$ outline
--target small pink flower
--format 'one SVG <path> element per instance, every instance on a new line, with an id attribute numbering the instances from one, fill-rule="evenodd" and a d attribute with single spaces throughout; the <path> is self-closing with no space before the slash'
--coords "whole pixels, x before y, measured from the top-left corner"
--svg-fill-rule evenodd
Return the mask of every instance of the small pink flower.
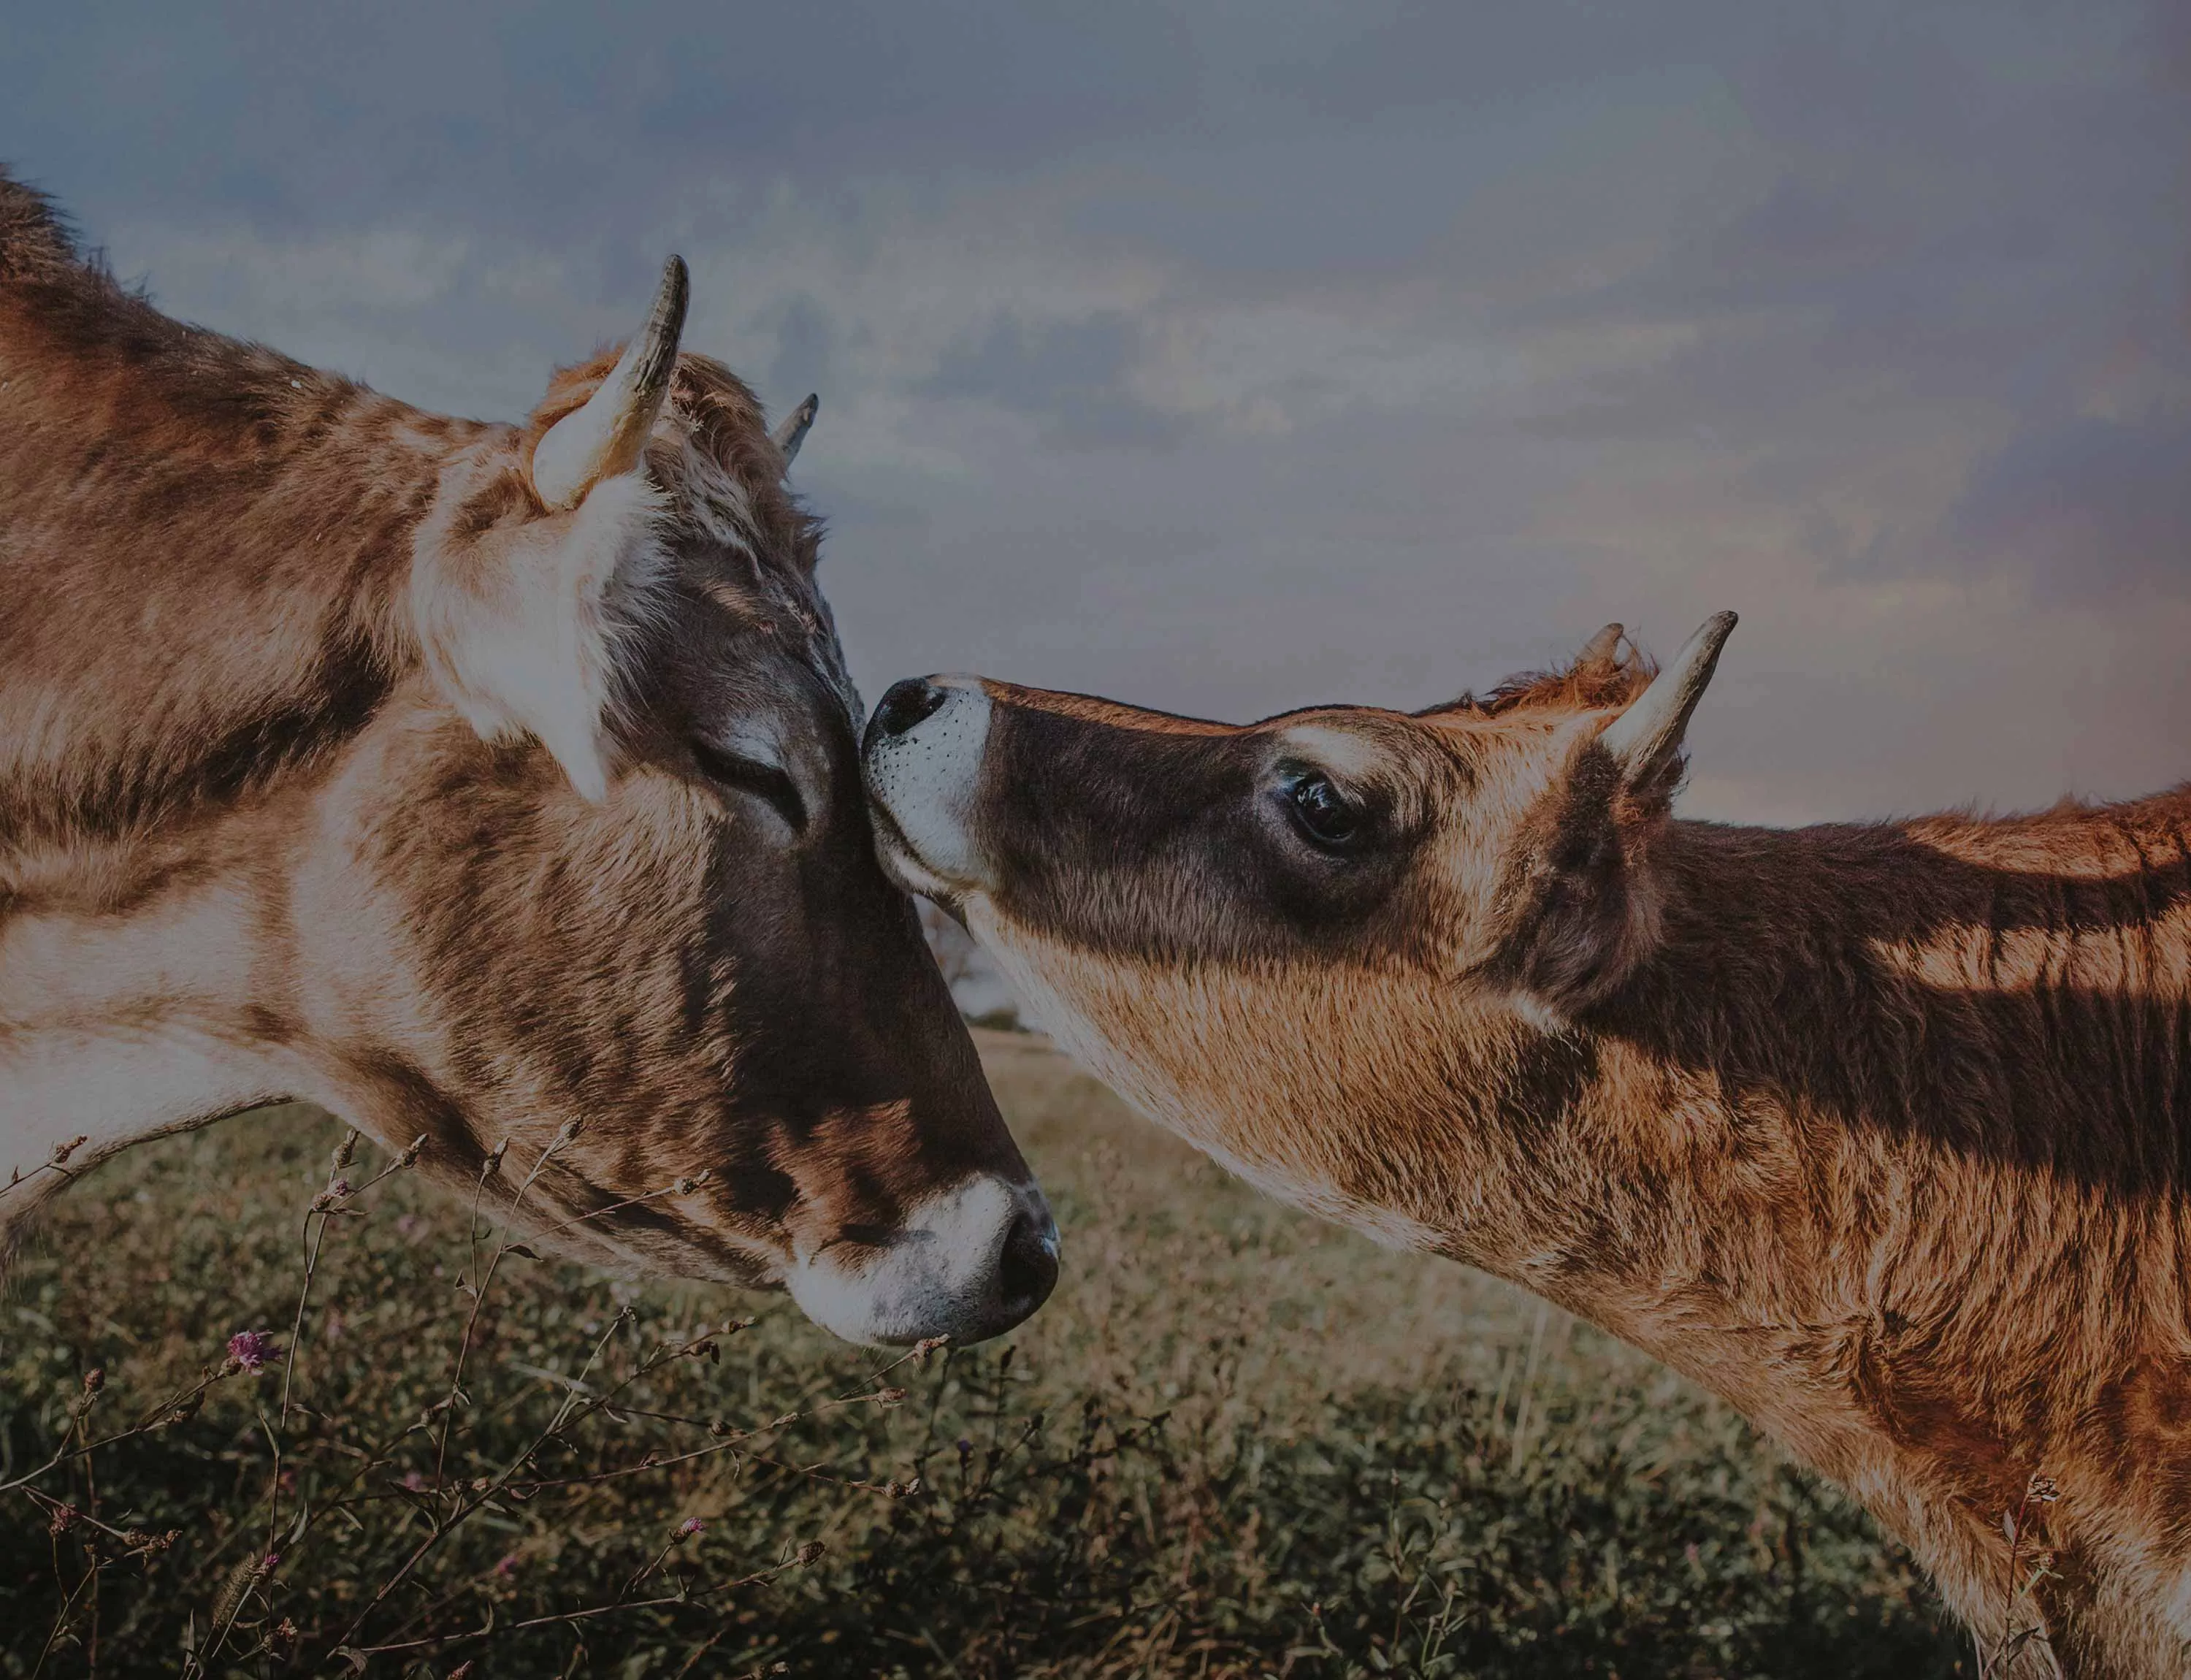
<path id="1" fill-rule="evenodd" d="M 406 1489 L 415 1492 L 424 1490 L 427 1484 L 422 1472 L 415 1469 L 406 1472 L 401 1480 L 401 1484 Z"/>
<path id="2" fill-rule="evenodd" d="M 257 1371 L 266 1364 L 282 1356 L 270 1332 L 261 1330 L 243 1330 L 236 1333 L 228 1340 L 227 1351 L 230 1358 L 246 1371 Z"/>
<path id="3" fill-rule="evenodd" d="M 496 1575 L 505 1578 L 514 1576 L 519 1561 L 515 1554 L 505 1554 L 495 1564 L 493 1572 Z"/>
<path id="4" fill-rule="evenodd" d="M 702 1533 L 706 1526 L 704 1521 L 697 1517 L 691 1517 L 684 1520 L 674 1531 L 674 1539 L 681 1540 L 691 1538 Z"/>

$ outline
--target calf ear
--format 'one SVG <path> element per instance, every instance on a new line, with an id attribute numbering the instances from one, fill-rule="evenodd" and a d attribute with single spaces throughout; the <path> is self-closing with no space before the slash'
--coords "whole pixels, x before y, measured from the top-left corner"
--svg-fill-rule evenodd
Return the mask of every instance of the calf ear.
<path id="1" fill-rule="evenodd" d="M 1617 766 L 1624 787 L 1633 800 L 1670 799 L 1685 766 L 1686 727 L 1714 674 L 1722 648 L 1738 621 L 1736 613 L 1724 611 L 1706 620 L 1690 637 L 1673 662 L 1654 679 L 1646 691 L 1605 729 L 1596 743 Z"/>
<path id="2" fill-rule="evenodd" d="M 1524 993 L 1562 1014 L 1598 1000 L 1629 975 L 1658 941 L 1659 913 L 1648 855 L 1685 768 L 1684 731 L 1710 679 L 1737 615 L 1726 612 L 1705 621 L 1673 661 L 1627 709 L 1573 755 L 1565 776 L 1527 818 L 1509 891 L 1517 911 L 1509 946 L 1516 981 Z"/>
<path id="3" fill-rule="evenodd" d="M 663 502 L 644 476 L 643 454 L 673 382 L 690 288 L 684 262 L 671 257 L 647 319 L 590 396 L 540 434 L 524 460 L 529 486 L 513 477 L 505 447 L 452 464 L 413 545 L 413 605 L 427 661 L 454 703 L 487 740 L 530 732 L 552 753 L 581 794 L 597 800 L 606 793 L 606 724 L 630 686 L 624 669 L 636 634 L 661 596 L 670 564 L 657 538 Z"/>

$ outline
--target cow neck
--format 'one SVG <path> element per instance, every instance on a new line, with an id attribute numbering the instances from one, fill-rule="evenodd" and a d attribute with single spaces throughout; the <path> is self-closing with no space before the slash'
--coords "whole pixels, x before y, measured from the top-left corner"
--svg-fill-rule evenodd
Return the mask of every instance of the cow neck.
<path id="1" fill-rule="evenodd" d="M 0 1197 L 0 1233 L 65 1181 L 48 1168 L 55 1150 L 82 1138 L 65 1164 L 77 1171 L 136 1141 L 182 1130 L 304 1091 L 284 859 L 293 844 L 248 809 L 155 838 L 14 852 L 0 900 L 0 1186 L 18 1172 L 32 1182 Z"/>
<path id="2" fill-rule="evenodd" d="M 1862 1492 L 1955 1588 L 2034 1472 L 2113 1478 L 2103 1445 L 2046 1433 L 2042 1421 L 2092 1415 L 2090 1402 L 2187 1323 L 2185 1154 L 2191 1142 L 2191 965 L 2186 962 L 2184 799 L 2175 795 L 2072 821 L 2060 812 L 2015 827 L 1970 822 L 1784 831 L 1672 824 L 1653 860 L 1661 936 L 1653 957 L 1580 1026 L 1590 1069 L 1562 1121 L 1594 1164 L 1588 1176 L 1540 1173 L 1532 1250 L 1500 1267 L 1727 1398 L 1812 1464 Z M 1951 1541 L 1915 1501 L 1943 1491 L 1977 1526 Z"/>

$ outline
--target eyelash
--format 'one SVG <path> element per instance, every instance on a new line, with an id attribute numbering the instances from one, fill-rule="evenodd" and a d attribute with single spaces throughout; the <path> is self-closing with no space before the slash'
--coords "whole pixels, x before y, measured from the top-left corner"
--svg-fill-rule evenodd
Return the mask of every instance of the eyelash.
<path id="1" fill-rule="evenodd" d="M 726 751 L 697 737 L 687 743 L 703 774 L 719 785 L 743 789 L 767 800 L 795 830 L 803 830 L 806 824 L 805 807 L 795 783 L 782 769 Z"/>

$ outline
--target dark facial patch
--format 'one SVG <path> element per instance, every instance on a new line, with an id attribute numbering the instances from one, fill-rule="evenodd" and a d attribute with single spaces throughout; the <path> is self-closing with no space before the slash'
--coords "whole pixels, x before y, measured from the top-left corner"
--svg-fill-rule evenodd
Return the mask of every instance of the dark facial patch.
<path id="1" fill-rule="evenodd" d="M 1367 709 L 1323 709 L 1238 728 L 1135 712 L 1111 703 L 989 685 L 992 710 L 979 798 L 978 838 L 999 878 L 1001 911 L 1077 945 L 1167 962 L 1317 954 L 1373 963 L 1414 954 L 1408 885 L 1436 788 L 1456 785 L 1459 768 L 1408 720 Z M 1291 802 L 1295 783 L 1307 773 L 1329 775 L 1360 812 L 1359 829 L 1343 849 L 1320 846 L 1303 831 Z M 1361 766 L 1326 766 L 1288 732 L 1318 723 L 1362 743 Z"/>

